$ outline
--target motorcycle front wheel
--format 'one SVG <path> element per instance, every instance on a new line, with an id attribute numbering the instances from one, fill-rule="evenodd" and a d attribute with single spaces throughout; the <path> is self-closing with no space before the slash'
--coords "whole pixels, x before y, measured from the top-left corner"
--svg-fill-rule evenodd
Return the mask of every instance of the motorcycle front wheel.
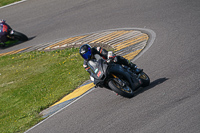
<path id="1" fill-rule="evenodd" d="M 15 40 L 23 41 L 27 41 L 28 39 L 28 37 L 22 33 L 15 31 L 14 31 L 13 35 Z"/>
<path id="2" fill-rule="evenodd" d="M 142 83 L 142 85 L 140 86 L 144 87 L 149 86 L 150 82 L 150 78 L 149 77 L 146 73 L 142 72 L 139 74 L 139 79 L 141 79 Z"/>
<path id="3" fill-rule="evenodd" d="M 130 89 L 132 88 L 128 86 L 128 83 L 125 83 L 127 82 L 118 78 L 115 78 L 115 80 L 110 80 L 108 83 L 109 87 L 115 92 L 120 95 L 124 97 L 131 98 L 134 96 L 134 93 L 132 89 Z"/>

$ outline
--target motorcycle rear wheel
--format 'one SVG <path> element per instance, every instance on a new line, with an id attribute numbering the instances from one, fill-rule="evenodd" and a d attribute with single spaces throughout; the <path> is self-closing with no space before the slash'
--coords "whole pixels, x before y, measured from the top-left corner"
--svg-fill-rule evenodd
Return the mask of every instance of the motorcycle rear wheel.
<path id="1" fill-rule="evenodd" d="M 130 88 L 132 87 L 130 87 L 126 84 L 123 86 L 118 82 L 114 80 L 110 80 L 108 83 L 109 87 L 115 92 L 120 95 L 124 97 L 131 98 L 134 96 L 134 93 L 132 89 Z M 119 80 L 121 79 L 117 78 L 115 79 Z"/>

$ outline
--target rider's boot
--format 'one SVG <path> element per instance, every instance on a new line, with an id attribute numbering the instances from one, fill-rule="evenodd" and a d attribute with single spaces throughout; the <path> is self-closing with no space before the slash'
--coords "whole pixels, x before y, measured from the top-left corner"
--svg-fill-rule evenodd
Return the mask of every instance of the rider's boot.
<path id="1" fill-rule="evenodd" d="M 121 56 L 116 56 L 114 63 L 115 62 L 119 62 L 117 63 L 125 65 L 129 67 L 137 74 L 138 74 L 144 70 L 142 69 L 137 68 L 136 64 L 135 64 Z"/>
<path id="2" fill-rule="evenodd" d="M 130 61 L 129 66 L 136 74 L 137 74 L 141 73 L 143 70 L 144 69 L 137 68 L 137 65 L 131 62 Z"/>

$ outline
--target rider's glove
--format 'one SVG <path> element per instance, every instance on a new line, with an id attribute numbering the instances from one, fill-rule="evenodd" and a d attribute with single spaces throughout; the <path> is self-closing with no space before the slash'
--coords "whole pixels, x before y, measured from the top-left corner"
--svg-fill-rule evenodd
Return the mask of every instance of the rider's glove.
<path id="1" fill-rule="evenodd" d="M 94 82 L 94 77 L 90 76 L 90 80 Z"/>
<path id="2" fill-rule="evenodd" d="M 107 58 L 108 60 L 107 61 L 108 63 L 112 61 L 115 62 L 117 61 L 116 55 L 111 51 L 109 51 L 108 54 Z"/>
<path id="3" fill-rule="evenodd" d="M 115 56 L 113 52 L 112 51 L 108 51 L 107 59 L 113 59 Z"/>

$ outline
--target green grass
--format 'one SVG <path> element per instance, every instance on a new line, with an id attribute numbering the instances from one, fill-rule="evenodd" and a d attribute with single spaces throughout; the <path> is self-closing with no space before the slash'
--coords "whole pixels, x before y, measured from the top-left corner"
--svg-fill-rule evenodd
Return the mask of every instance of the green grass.
<path id="1" fill-rule="evenodd" d="M 53 104 L 67 94 L 71 92 L 89 78 L 88 74 L 82 66 L 83 60 L 78 53 L 78 49 L 74 48 L 70 48 L 72 49 L 59 50 L 47 52 L 35 51 L 31 52 L 4 56 L 0 57 L 0 132 L 4 133 L 23 132 L 34 125 L 43 119 L 39 116 L 39 112 Z"/>
<path id="2" fill-rule="evenodd" d="M 16 2 L 21 0 L 0 0 L 0 7 L 3 6 Z"/>

